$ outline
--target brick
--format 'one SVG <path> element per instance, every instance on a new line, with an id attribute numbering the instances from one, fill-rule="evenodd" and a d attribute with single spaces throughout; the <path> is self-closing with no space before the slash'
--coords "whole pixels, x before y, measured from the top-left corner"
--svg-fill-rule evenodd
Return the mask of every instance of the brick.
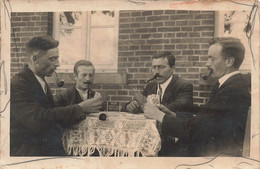
<path id="1" fill-rule="evenodd" d="M 195 50 L 195 54 L 200 55 L 207 55 L 208 51 L 206 50 Z"/>
<path id="2" fill-rule="evenodd" d="M 167 39 L 153 39 L 151 40 L 147 40 L 147 43 L 152 44 L 158 44 L 165 43 L 169 43 L 169 40 Z"/>
<path id="3" fill-rule="evenodd" d="M 26 23 L 22 22 L 17 22 L 15 23 L 11 23 L 11 27 L 22 26 L 26 26 Z"/>
<path id="4" fill-rule="evenodd" d="M 200 61 L 207 61 L 208 60 L 208 56 L 200 56 Z"/>
<path id="5" fill-rule="evenodd" d="M 145 42 L 145 40 L 133 40 L 133 43 L 134 45 L 139 44 L 144 44 Z"/>
<path id="6" fill-rule="evenodd" d="M 160 15 L 164 13 L 164 11 L 162 10 L 155 10 L 154 13 L 154 15 Z"/>
<path id="7" fill-rule="evenodd" d="M 188 33 L 178 33 L 177 32 L 176 37 L 188 37 Z"/>
<path id="8" fill-rule="evenodd" d="M 140 34 L 131 34 L 130 37 L 130 39 L 140 39 Z"/>
<path id="9" fill-rule="evenodd" d="M 200 49 L 200 45 L 198 44 L 189 44 L 188 47 L 190 49 Z"/>
<path id="10" fill-rule="evenodd" d="M 199 61 L 199 56 L 188 56 L 188 61 Z"/>
<path id="11" fill-rule="evenodd" d="M 187 72 L 187 69 L 185 68 L 177 68 L 176 66 L 175 71 L 176 72 Z"/>
<path id="12" fill-rule="evenodd" d="M 181 31 L 192 31 L 192 27 L 181 27 Z"/>
<path id="13" fill-rule="evenodd" d="M 131 16 L 141 16 L 141 12 L 131 12 Z"/>
<path id="14" fill-rule="evenodd" d="M 131 46 L 130 45 L 129 50 L 139 50 L 140 47 L 138 46 Z"/>
<path id="15" fill-rule="evenodd" d="M 118 63 L 118 66 L 121 67 L 133 67 L 133 63 L 129 63 L 123 62 L 125 63 Z"/>
<path id="16" fill-rule="evenodd" d="M 136 62 L 134 63 L 134 67 L 144 67 L 144 63 Z M 145 59 L 146 61 L 147 57 L 142 57 L 141 56 L 140 61 L 143 61 Z"/>
<path id="17" fill-rule="evenodd" d="M 124 28 L 129 28 L 129 24 L 119 24 L 119 29 Z"/>
<path id="18" fill-rule="evenodd" d="M 49 24 L 46 22 L 36 22 L 36 26 L 47 26 Z"/>
<path id="19" fill-rule="evenodd" d="M 144 27 L 151 27 L 152 24 L 150 23 L 142 23 L 141 26 Z"/>
<path id="20" fill-rule="evenodd" d="M 11 20 L 11 22 L 15 22 L 20 21 L 23 19 L 20 17 L 12 17 Z"/>
<path id="21" fill-rule="evenodd" d="M 189 11 L 185 10 L 177 10 L 177 14 L 188 14 Z"/>
<path id="22" fill-rule="evenodd" d="M 154 50 L 159 50 L 163 49 L 163 45 L 152 45 L 151 49 Z"/>
<path id="23" fill-rule="evenodd" d="M 183 74 L 182 76 L 183 78 L 192 79 L 198 79 L 199 77 L 199 75 L 197 74 Z"/>
<path id="24" fill-rule="evenodd" d="M 139 72 L 142 73 L 149 73 L 150 71 L 150 69 L 148 68 L 139 68 Z"/>
<path id="25" fill-rule="evenodd" d="M 131 25 L 130 23 L 130 28 L 136 28 L 141 27 L 141 24 L 139 23 L 132 23 Z"/>
<path id="26" fill-rule="evenodd" d="M 199 39 L 194 39 L 194 43 L 209 43 L 209 41 L 213 38 L 197 38 Z"/>
<path id="27" fill-rule="evenodd" d="M 46 36 L 48 34 L 45 32 L 38 32 L 34 33 L 34 36 Z"/>
<path id="28" fill-rule="evenodd" d="M 13 27 L 12 30 L 13 32 L 17 32 L 21 31 L 21 28 L 19 27 Z"/>
<path id="29" fill-rule="evenodd" d="M 192 66 L 191 62 L 186 62 L 188 61 L 182 62 L 180 62 L 176 61 L 175 65 L 178 66 L 183 66 L 188 67 Z"/>
<path id="30" fill-rule="evenodd" d="M 149 16 L 151 17 L 147 17 L 147 21 L 156 21 L 169 20 L 169 16 Z"/>
<path id="31" fill-rule="evenodd" d="M 128 46 L 120 46 L 118 47 L 119 51 L 124 50 L 128 50 Z"/>
<path id="32" fill-rule="evenodd" d="M 158 53 L 155 51 L 136 51 L 136 53 L 135 51 L 136 55 L 154 55 Z"/>
<path id="33" fill-rule="evenodd" d="M 182 44 L 178 44 L 177 46 L 176 44 L 176 49 L 187 49 L 187 45 Z"/>
<path id="34" fill-rule="evenodd" d="M 180 27 L 170 27 L 164 28 L 166 27 L 160 27 L 159 29 L 158 27 L 158 32 L 171 32 L 180 31 Z"/>
<path id="35" fill-rule="evenodd" d="M 142 45 L 141 48 L 141 50 L 150 50 L 151 49 L 151 45 Z"/>
<path id="36" fill-rule="evenodd" d="M 47 33 L 48 28 L 46 27 L 42 27 L 41 26 L 40 31 L 46 31 Z"/>
<path id="37" fill-rule="evenodd" d="M 194 27 L 194 31 L 213 31 L 214 29 L 214 27 L 212 26 L 197 26 L 199 27 Z"/>
<path id="38" fill-rule="evenodd" d="M 202 20 L 202 25 L 213 25 L 214 24 L 214 20 Z"/>
<path id="39" fill-rule="evenodd" d="M 155 38 L 160 38 L 164 35 L 161 33 L 157 33 L 152 35 L 154 39 Z"/>
<path id="40" fill-rule="evenodd" d="M 175 50 L 173 51 L 169 51 L 174 55 L 180 55 L 181 53 L 181 51 L 177 51 Z"/>
<path id="41" fill-rule="evenodd" d="M 206 63 L 204 62 L 193 62 L 193 64 L 191 65 L 201 67 L 205 66 Z"/>
<path id="42" fill-rule="evenodd" d="M 120 12 L 119 16 L 121 17 L 119 18 L 124 17 L 130 17 L 130 13 L 128 12 L 126 13 Z"/>
<path id="43" fill-rule="evenodd" d="M 198 96 L 198 92 L 193 92 L 193 96 Z"/>
<path id="44" fill-rule="evenodd" d="M 177 12 L 174 10 L 165 10 L 165 14 L 175 14 Z"/>
<path id="45" fill-rule="evenodd" d="M 142 57 L 144 56 L 140 57 L 140 61 L 151 61 L 152 59 L 152 57 L 150 56 Z M 139 63 L 142 64 L 144 67 L 144 63 Z M 140 66 L 140 65 L 139 64 L 139 66 Z"/>
<path id="46" fill-rule="evenodd" d="M 121 29 L 120 28 L 119 33 L 134 33 L 134 29 Z"/>
<path id="47" fill-rule="evenodd" d="M 32 29 L 29 27 L 22 27 L 21 32 L 25 32 L 23 33 L 30 31 Z"/>
<path id="48" fill-rule="evenodd" d="M 202 44 L 201 47 L 201 49 L 208 49 L 209 48 L 209 44 Z"/>
<path id="49" fill-rule="evenodd" d="M 184 20 L 193 19 L 193 15 L 172 15 L 174 16 L 170 16 L 170 20 Z"/>
<path id="50" fill-rule="evenodd" d="M 119 52 L 118 55 L 121 56 L 134 56 L 134 52 Z"/>
<path id="51" fill-rule="evenodd" d="M 179 26 L 188 25 L 188 21 L 176 21 L 176 25 Z"/>
<path id="52" fill-rule="evenodd" d="M 201 33 L 202 37 L 212 37 L 213 39 L 214 33 L 212 32 L 203 32 Z"/>
<path id="53" fill-rule="evenodd" d="M 197 103 L 204 103 L 204 100 L 200 98 L 193 98 L 193 101 Z"/>
<path id="54" fill-rule="evenodd" d="M 40 28 L 42 27 L 30 27 L 31 32 L 32 31 L 36 31 L 34 32 L 40 31 Z"/>
<path id="55" fill-rule="evenodd" d="M 150 67 L 149 68 L 152 66 L 152 62 L 146 62 L 144 66 L 146 67 Z"/>
<path id="56" fill-rule="evenodd" d="M 129 56 L 128 61 L 132 62 L 135 61 L 139 61 L 139 57 L 130 57 Z"/>
<path id="57" fill-rule="evenodd" d="M 119 23 L 132 22 L 134 22 L 134 18 L 120 18 L 119 21 Z"/>
<path id="58" fill-rule="evenodd" d="M 171 22 L 166 22 L 164 23 L 166 27 L 167 26 L 175 26 L 175 21 L 169 21 Z"/>
<path id="59" fill-rule="evenodd" d="M 128 73 L 134 73 L 138 72 L 138 68 L 128 68 Z"/>
<path id="60" fill-rule="evenodd" d="M 190 34 L 189 32 L 189 37 L 200 37 L 200 33 L 198 32 L 191 32 Z"/>
<path id="61" fill-rule="evenodd" d="M 142 34 L 141 37 L 142 39 L 146 39 L 151 37 L 153 35 L 151 34 Z"/>
<path id="62" fill-rule="evenodd" d="M 134 20 L 137 22 L 143 22 L 147 19 L 144 17 L 138 17 Z"/>
<path id="63" fill-rule="evenodd" d="M 167 37 L 165 38 L 170 37 L 175 37 L 175 33 L 164 33 L 164 37 Z"/>
<path id="64" fill-rule="evenodd" d="M 129 39 L 129 35 L 119 35 L 119 39 Z"/>
<path id="65" fill-rule="evenodd" d="M 118 89 L 116 90 L 122 89 L 122 86 L 121 86 L 114 84 L 103 84 L 102 87 L 102 89 Z"/>
<path id="66" fill-rule="evenodd" d="M 19 37 L 26 36 L 33 36 L 33 33 L 17 33 L 18 38 Z"/>
<path id="67" fill-rule="evenodd" d="M 190 14 L 200 14 L 202 12 L 200 11 L 194 11 L 190 10 L 189 13 Z"/>
<path id="68" fill-rule="evenodd" d="M 127 80 L 127 83 L 130 84 L 138 84 L 138 80 Z"/>
<path id="69" fill-rule="evenodd" d="M 35 26 L 36 24 L 36 22 L 26 22 L 26 26 Z M 40 26 L 41 26 L 41 25 L 40 24 Z"/>
<path id="70" fill-rule="evenodd" d="M 142 78 L 143 79 L 150 78 L 150 75 L 148 74 L 134 74 L 134 77 L 137 79 Z"/>
<path id="71" fill-rule="evenodd" d="M 119 57 L 118 60 L 118 62 L 126 62 L 127 61 L 127 57 Z"/>
<path id="72" fill-rule="evenodd" d="M 192 55 L 193 53 L 193 51 L 191 50 L 182 50 L 182 54 L 185 55 Z"/>
<path id="73" fill-rule="evenodd" d="M 41 16 L 41 21 L 47 21 L 48 20 L 48 16 Z"/>
<path id="74" fill-rule="evenodd" d="M 186 61 L 186 56 L 182 55 L 177 55 L 176 57 L 175 55 L 176 61 Z"/>
<path id="75" fill-rule="evenodd" d="M 189 21 L 189 25 L 193 25 L 192 26 L 196 25 L 200 25 L 201 22 L 199 21 Z"/>
<path id="76" fill-rule="evenodd" d="M 153 11 L 143 11 L 142 14 L 142 16 L 148 16 L 153 14 Z"/>
<path id="77" fill-rule="evenodd" d="M 195 14 L 194 18 L 197 19 L 214 19 L 214 15 L 212 14 Z"/>
<path id="78" fill-rule="evenodd" d="M 175 45 L 164 45 L 164 49 L 171 49 L 171 50 L 175 49 Z"/>
<path id="79" fill-rule="evenodd" d="M 28 12 L 19 12 L 18 11 L 17 16 L 30 16 L 35 14 L 36 13 Z"/>
<path id="80" fill-rule="evenodd" d="M 188 68 L 188 72 L 194 72 L 198 73 L 199 72 L 199 68 Z"/>
<path id="81" fill-rule="evenodd" d="M 163 26 L 163 22 L 154 22 L 153 25 L 155 27 Z"/>
<path id="82" fill-rule="evenodd" d="M 199 96 L 202 97 L 210 97 L 210 94 L 212 93 L 208 92 L 199 92 Z"/>
<path id="83" fill-rule="evenodd" d="M 156 28 L 139 28 L 141 29 L 136 29 L 136 33 L 143 33 L 156 32 Z"/>

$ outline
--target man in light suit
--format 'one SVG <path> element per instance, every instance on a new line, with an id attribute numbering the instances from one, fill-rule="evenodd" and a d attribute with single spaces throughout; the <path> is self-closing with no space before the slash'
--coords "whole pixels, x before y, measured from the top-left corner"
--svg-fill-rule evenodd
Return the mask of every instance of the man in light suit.
<path id="1" fill-rule="evenodd" d="M 152 73 L 157 76 L 154 81 L 150 82 L 144 89 L 142 94 L 147 97 L 147 96 L 155 94 L 155 95 L 159 95 L 161 104 L 160 109 L 164 109 L 167 108 L 174 112 L 181 111 L 188 111 L 192 109 L 193 103 L 193 88 L 192 84 L 181 78 L 175 75 L 173 75 L 175 63 L 175 59 L 174 55 L 170 52 L 164 52 L 154 56 L 152 62 Z M 182 139 L 179 137 L 177 142 L 177 138 L 168 137 L 167 134 L 162 133 L 162 147 L 159 153 L 160 156 L 183 156 L 181 150 Z M 126 105 L 126 110 L 133 113 L 142 112 L 141 107 L 135 99 Z M 169 152 L 170 149 L 174 149 L 174 153 Z M 181 116 L 186 114 L 180 113 Z"/>
<path id="2" fill-rule="evenodd" d="M 62 136 L 62 127 L 66 127 L 77 123 L 86 118 L 86 113 L 91 113 L 98 112 L 102 105 L 102 101 L 101 97 L 84 101 L 78 104 L 69 105 L 65 107 L 56 107 L 53 98 L 51 91 L 45 80 L 45 76 L 51 76 L 52 74 L 59 65 L 59 55 L 58 46 L 59 42 L 48 36 L 44 37 L 34 37 L 28 42 L 26 47 L 29 63 L 17 74 L 11 79 L 11 100 L 10 129 L 10 156 L 58 156 L 65 155 L 62 145 L 61 134 Z"/>
<path id="3" fill-rule="evenodd" d="M 227 153 L 235 155 L 242 155 L 243 145 L 248 109 L 251 103 L 250 100 L 250 96 L 247 83 L 239 71 L 239 68 L 243 61 L 245 52 L 245 48 L 239 39 L 231 38 L 216 38 L 210 43 L 210 47 L 208 53 L 208 61 L 206 65 L 211 72 L 212 70 L 212 77 L 218 78 L 218 81 L 214 87 L 208 102 L 203 106 L 198 108 L 197 116 L 192 116 L 185 118 L 180 117 L 176 114 L 172 112 L 173 116 L 168 115 L 161 111 L 156 107 L 149 103 L 145 105 L 144 112 L 146 117 L 149 118 L 155 119 L 162 123 L 162 130 L 175 137 L 182 136 L 184 132 L 187 139 L 190 139 L 191 152 L 194 152 L 189 156 L 214 156 L 223 153 Z"/>

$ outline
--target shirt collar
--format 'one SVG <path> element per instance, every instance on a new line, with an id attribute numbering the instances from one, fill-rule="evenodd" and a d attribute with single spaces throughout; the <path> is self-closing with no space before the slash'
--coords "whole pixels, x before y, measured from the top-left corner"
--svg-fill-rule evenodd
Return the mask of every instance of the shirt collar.
<path id="1" fill-rule="evenodd" d="M 43 80 L 45 79 L 43 79 L 39 76 L 35 74 L 34 74 L 36 78 L 40 84 L 42 88 L 45 93 L 47 92 L 46 89 L 46 82 Z"/>
<path id="2" fill-rule="evenodd" d="M 219 84 L 219 88 L 223 83 L 224 85 L 224 82 L 228 80 L 230 77 L 240 73 L 239 71 L 235 71 L 233 72 L 232 72 L 228 74 L 225 75 L 218 80 L 220 85 Z"/>
<path id="3" fill-rule="evenodd" d="M 168 77 L 168 81 L 167 79 L 164 83 L 160 84 L 161 87 L 163 91 L 164 91 L 172 79 L 172 74 L 169 79 Z"/>

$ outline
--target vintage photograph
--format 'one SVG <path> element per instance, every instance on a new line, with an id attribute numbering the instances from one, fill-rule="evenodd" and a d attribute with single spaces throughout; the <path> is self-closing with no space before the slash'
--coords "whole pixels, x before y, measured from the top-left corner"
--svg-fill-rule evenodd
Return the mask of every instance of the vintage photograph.
<path id="1" fill-rule="evenodd" d="M 54 12 L 10 12 L 10 97 L 9 150 L 7 156 L 14 157 L 83 157 L 87 158 L 98 157 L 167 157 L 173 158 L 178 157 L 252 157 L 252 104 L 253 100 L 252 91 L 253 71 L 258 70 L 259 30 L 259 20 L 258 13 L 253 10 L 188 10 L 163 9 L 145 10 L 65 10 Z"/>

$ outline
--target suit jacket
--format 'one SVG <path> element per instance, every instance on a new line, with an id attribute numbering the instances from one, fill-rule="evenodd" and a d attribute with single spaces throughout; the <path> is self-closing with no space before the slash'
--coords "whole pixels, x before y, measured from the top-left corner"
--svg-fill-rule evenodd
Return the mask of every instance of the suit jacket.
<path id="1" fill-rule="evenodd" d="M 161 103 L 172 111 L 174 112 L 179 111 L 186 111 L 191 110 L 191 109 L 193 105 L 193 88 L 192 84 L 181 78 L 174 75 L 172 79 L 166 88 Z M 156 82 L 152 81 L 145 87 L 142 94 L 147 97 L 149 95 L 158 93 L 157 92 L 158 86 Z"/>
<path id="2" fill-rule="evenodd" d="M 166 88 L 161 103 L 172 111 L 177 113 L 179 117 L 185 117 L 190 114 L 188 114 L 183 111 L 189 111 L 192 109 L 193 103 L 193 88 L 192 84 L 181 78 L 174 75 L 172 79 Z M 162 130 L 161 134 L 161 138 L 162 144 L 161 149 L 158 155 L 161 156 L 185 156 L 189 153 L 187 148 L 186 147 L 186 143 L 183 141 L 182 136 L 178 136 L 178 140 L 176 143 L 175 140 L 177 138 L 169 137 L 168 133 Z M 143 95 L 146 96 L 157 93 L 158 86 L 156 82 L 153 81 L 147 85 L 143 92 Z"/>
<path id="3" fill-rule="evenodd" d="M 74 86 L 68 89 L 61 92 L 54 97 L 55 103 L 58 106 L 66 106 L 70 105 L 77 104 L 83 101 L 77 89 L 76 88 L 75 84 Z M 90 89 L 89 95 L 90 93 L 90 98 L 94 98 L 95 94 L 95 91 L 91 90 Z"/>
<path id="4" fill-rule="evenodd" d="M 61 134 L 62 136 L 62 128 L 59 126 L 69 126 L 78 122 L 86 118 L 85 114 L 79 105 L 72 105 L 64 107 L 55 107 L 55 105 L 51 91 L 47 84 L 47 94 L 45 94 L 40 84 L 31 70 L 26 65 L 22 71 L 15 75 L 11 80 L 11 98 L 10 133 L 10 156 L 50 156 L 65 155 L 62 145 Z"/>
<path id="5" fill-rule="evenodd" d="M 246 83 L 241 74 L 238 74 L 231 77 L 218 88 L 215 94 L 212 94 L 211 97 L 206 105 L 199 108 L 199 110 L 197 114 L 191 118 L 173 118 L 165 114 L 162 125 L 163 130 L 168 132 L 168 134 L 179 137 L 180 134 L 182 137 L 184 132 L 186 138 L 190 144 L 191 151 L 195 153 L 189 156 L 214 156 L 220 153 L 227 153 L 237 155 L 242 155 L 243 143 L 245 131 L 248 109 L 251 104 L 249 91 Z"/>

